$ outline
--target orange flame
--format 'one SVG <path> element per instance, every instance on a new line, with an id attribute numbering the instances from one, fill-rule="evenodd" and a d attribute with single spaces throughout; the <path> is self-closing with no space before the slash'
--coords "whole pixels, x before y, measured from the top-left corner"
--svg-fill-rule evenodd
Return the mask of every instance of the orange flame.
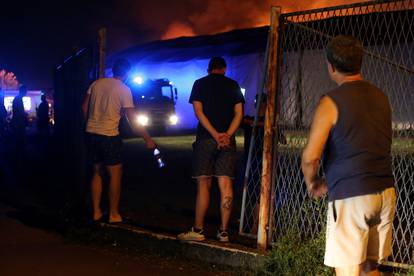
<path id="1" fill-rule="evenodd" d="M 212 0 L 208 2 L 207 7 L 203 12 L 197 12 L 189 15 L 184 22 L 176 21 L 169 25 L 166 32 L 162 35 L 162 39 L 168 39 L 183 36 L 190 36 L 206 34 L 211 34 L 228 31 L 234 29 L 264 26 L 270 24 L 270 6 L 281 6 L 283 13 L 327 7 L 370 1 L 368 0 L 321 0 L 309 1 L 287 0 L 252 0 L 248 1 L 230 0 L 214 1 Z"/>
<path id="2" fill-rule="evenodd" d="M 194 31 L 190 26 L 180 22 L 175 22 L 171 24 L 161 38 L 162 40 L 166 39 L 170 39 L 185 36 L 193 36 L 197 35 L 194 32 Z"/>

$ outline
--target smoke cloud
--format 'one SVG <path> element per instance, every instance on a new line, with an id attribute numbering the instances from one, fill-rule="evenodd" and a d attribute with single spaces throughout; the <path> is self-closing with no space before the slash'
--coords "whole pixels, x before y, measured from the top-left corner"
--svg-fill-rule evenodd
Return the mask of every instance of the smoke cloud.
<path id="1" fill-rule="evenodd" d="M 144 2 L 131 0 L 125 1 L 122 7 L 123 12 L 129 11 L 128 17 L 133 19 L 136 24 L 147 29 L 151 40 L 160 39 L 168 39 L 183 36 L 187 36 L 211 34 L 227 31 L 234 29 L 255 27 L 268 25 L 270 20 L 270 6 L 281 6 L 283 13 L 309 9 L 361 2 L 361 0 L 321 0 L 309 1 L 287 0 L 219 0 L 186 0 L 170 1 L 154 0 Z"/>

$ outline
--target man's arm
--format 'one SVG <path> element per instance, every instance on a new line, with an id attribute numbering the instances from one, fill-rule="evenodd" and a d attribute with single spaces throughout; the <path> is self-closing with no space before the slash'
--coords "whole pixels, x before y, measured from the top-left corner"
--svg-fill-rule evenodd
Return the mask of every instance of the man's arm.
<path id="1" fill-rule="evenodd" d="M 234 116 L 229 128 L 228 129 L 226 132 L 226 134 L 230 137 L 234 135 L 234 134 L 237 130 L 238 129 L 243 118 L 243 103 L 239 102 L 241 103 L 237 103 L 234 107 Z"/>
<path id="2" fill-rule="evenodd" d="M 309 193 L 314 197 L 319 197 L 326 193 L 327 188 L 325 181 L 321 179 L 318 175 L 320 160 L 323 150 L 329 136 L 329 133 L 331 129 L 336 122 L 338 116 L 338 112 L 335 103 L 328 97 L 323 97 L 320 102 L 316 110 L 313 120 L 309 136 L 308 142 L 302 154 L 302 170 Z"/>
<path id="3" fill-rule="evenodd" d="M 89 119 L 88 118 L 89 105 L 92 92 L 93 86 L 94 86 L 96 82 L 93 82 L 89 87 L 84 98 L 82 105 L 82 112 L 85 120 Z"/>
<path id="4" fill-rule="evenodd" d="M 85 120 L 87 120 L 88 116 L 88 111 L 90 99 L 90 93 L 87 93 L 84 98 L 82 105 L 82 109 L 83 115 Z"/>
<path id="5" fill-rule="evenodd" d="M 144 127 L 138 124 L 133 124 L 132 122 L 134 121 L 135 117 L 135 109 L 133 108 L 124 108 L 127 118 L 129 124 L 132 129 L 145 140 L 147 148 L 152 149 L 156 147 L 156 145 L 149 134 Z"/>
<path id="6" fill-rule="evenodd" d="M 208 118 L 205 115 L 203 111 L 203 107 L 202 102 L 194 100 L 192 101 L 194 112 L 195 114 L 201 124 L 210 134 L 216 141 L 219 145 L 220 143 L 221 136 L 220 134 L 212 125 Z"/>

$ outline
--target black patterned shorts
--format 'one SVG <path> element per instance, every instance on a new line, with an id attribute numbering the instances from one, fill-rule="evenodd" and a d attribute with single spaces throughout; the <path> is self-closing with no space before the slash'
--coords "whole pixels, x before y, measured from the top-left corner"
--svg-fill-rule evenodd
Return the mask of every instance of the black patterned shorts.
<path id="1" fill-rule="evenodd" d="M 109 166 L 121 164 L 121 157 L 122 139 L 118 136 L 107 136 L 89 133 L 87 133 L 86 142 L 87 140 L 87 148 L 89 160 L 91 162 L 94 164 L 102 164 L 106 166 Z"/>
<path id="2" fill-rule="evenodd" d="M 215 176 L 216 177 L 227 176 L 225 177 L 235 178 L 236 153 L 236 142 L 233 138 L 229 148 L 223 149 L 217 149 L 217 142 L 213 139 L 201 139 L 193 143 L 193 166 L 192 177 L 194 178 Z"/>

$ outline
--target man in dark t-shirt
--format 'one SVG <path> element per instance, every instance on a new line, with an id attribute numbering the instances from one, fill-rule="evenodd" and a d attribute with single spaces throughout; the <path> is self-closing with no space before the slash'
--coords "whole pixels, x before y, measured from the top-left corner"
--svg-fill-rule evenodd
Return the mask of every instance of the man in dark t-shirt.
<path id="1" fill-rule="evenodd" d="M 326 54 L 329 76 L 339 86 L 325 95 L 321 100 L 315 112 L 308 141 L 302 157 L 302 169 L 309 194 L 316 198 L 328 192 L 328 211 L 325 258 L 324 263 L 335 268 L 337 275 L 379 275 L 377 264 L 383 262 L 392 252 L 392 230 L 396 201 L 391 161 L 392 126 L 390 103 L 387 96 L 378 88 L 363 79 L 361 73 L 363 50 L 362 45 L 356 38 L 349 36 L 337 36 L 327 45 Z M 326 180 L 318 176 L 320 158 L 325 148 L 323 164 L 326 176 Z"/>
<path id="2" fill-rule="evenodd" d="M 193 169 L 192 176 L 197 180 L 198 186 L 196 205 L 195 223 L 190 231 L 181 234 L 177 237 L 182 240 L 192 240 L 201 241 L 205 239 L 203 232 L 204 224 L 204 218 L 208 208 L 212 177 L 217 177 L 221 196 L 221 226 L 217 234 L 218 241 L 228 242 L 228 225 L 233 199 L 233 192 L 232 181 L 235 175 L 235 161 L 236 148 L 235 133 L 239 126 L 243 116 L 243 109 L 244 99 L 239 86 L 237 82 L 225 76 L 226 68 L 226 61 L 220 57 L 214 57 L 209 61 L 208 75 L 198 80 L 194 83 L 189 102 L 193 104 L 195 114 L 199 121 L 195 143 L 193 145 Z"/>

